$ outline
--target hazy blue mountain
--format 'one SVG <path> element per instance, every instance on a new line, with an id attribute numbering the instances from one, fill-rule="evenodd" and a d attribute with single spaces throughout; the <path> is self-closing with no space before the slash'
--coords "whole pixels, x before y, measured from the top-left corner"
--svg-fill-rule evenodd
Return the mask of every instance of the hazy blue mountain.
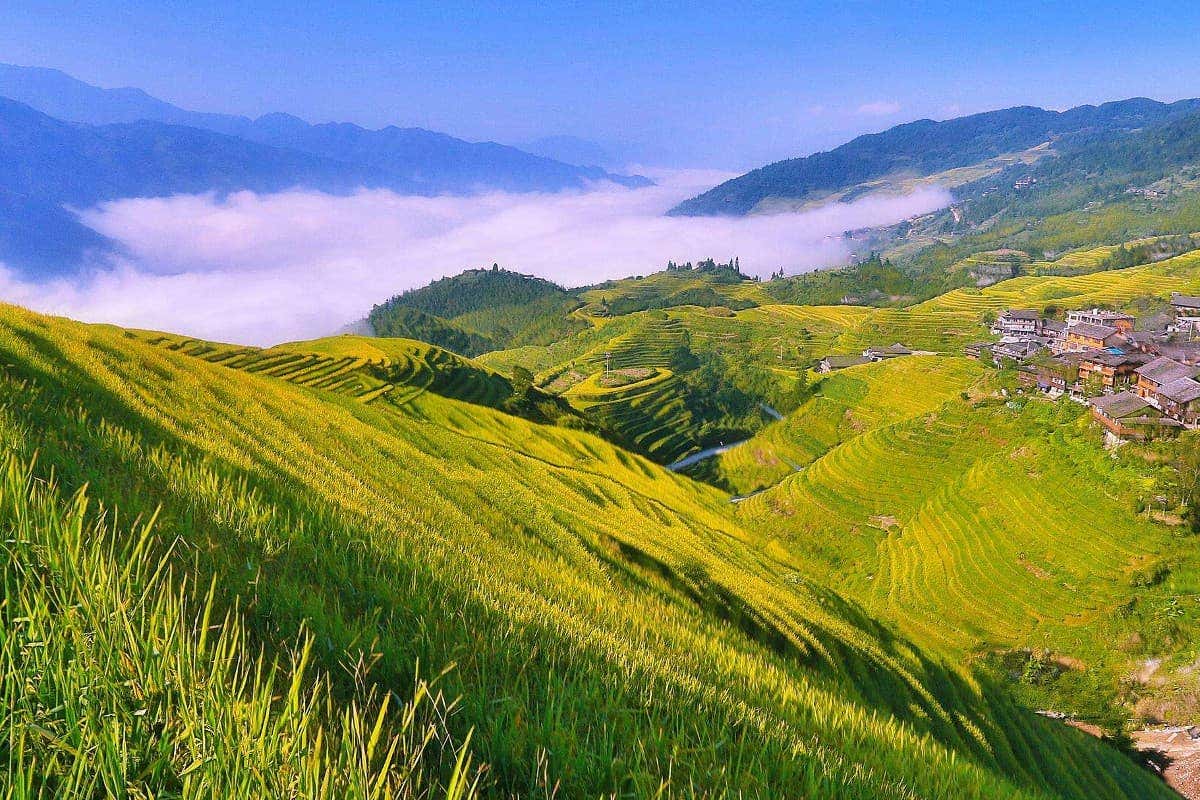
<path id="1" fill-rule="evenodd" d="M 251 190 L 266 193 L 299 187 L 342 194 L 360 188 L 384 188 L 408 194 L 459 194 L 493 190 L 520 192 L 580 189 L 598 181 L 613 181 L 630 187 L 650 184 L 645 178 L 614 175 L 594 166 L 576 166 L 493 143 L 473 143 L 417 128 L 369 130 L 350 124 L 311 125 L 295 116 L 279 113 L 253 118 L 187 111 L 155 98 L 139 89 L 99 89 L 57 70 L 0 65 L 0 261 L 32 277 L 71 272 L 89 252 L 109 250 L 113 244 L 82 224 L 68 207 L 84 208 L 106 200 L 213 191 Z"/>
<path id="2" fill-rule="evenodd" d="M 1200 100 L 1183 100 L 1169 105 L 1142 97 L 1095 106 L 1081 106 L 1061 113 L 1033 107 L 1017 107 L 938 122 L 925 120 L 899 125 L 881 133 L 864 135 L 830 151 L 770 164 L 724 183 L 673 208 L 672 215 L 739 215 L 749 213 L 759 202 L 771 198 L 807 199 L 838 191 L 868 181 L 900 173 L 923 175 L 975 164 L 998 155 L 1019 151 L 1063 136 L 1122 136 L 1129 132 L 1200 112 Z"/>
<path id="3" fill-rule="evenodd" d="M 389 127 L 376 131 L 345 123 L 310 124 L 297 117 L 277 112 L 253 120 L 247 117 L 196 112 L 178 108 L 135 88 L 105 89 L 95 87 L 57 70 L 0 64 L 0 97 L 11 98 L 61 120 L 96 125 L 149 121 L 189 126 L 340 161 L 352 166 L 390 173 L 386 182 L 400 181 L 411 190 L 432 193 L 467 193 L 481 190 L 550 191 L 585 187 L 589 182 L 607 180 L 628 186 L 650 185 L 646 178 L 614 175 L 593 166 L 577 166 L 490 142 L 475 143 L 423 129 Z"/>
<path id="4" fill-rule="evenodd" d="M 69 208 L 85 208 L 106 200 L 245 189 L 269 193 L 299 186 L 341 194 L 362 186 L 405 190 L 407 183 L 390 175 L 296 151 L 281 149 L 197 128 L 146 121 L 97 126 L 63 122 L 23 104 L 0 98 L 0 261 L 31 275 L 57 274 L 73 270 L 88 251 L 110 244 L 80 223 Z"/>

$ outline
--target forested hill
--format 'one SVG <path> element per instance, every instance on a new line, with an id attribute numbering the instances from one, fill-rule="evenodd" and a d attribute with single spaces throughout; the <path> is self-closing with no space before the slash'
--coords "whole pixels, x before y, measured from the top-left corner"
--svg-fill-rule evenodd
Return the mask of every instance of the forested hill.
<path id="1" fill-rule="evenodd" d="M 547 297 L 565 298 L 569 296 L 565 289 L 548 280 L 500 268 L 495 264 L 492 269 L 469 269 L 457 275 L 436 280 L 426 286 L 405 292 L 393 298 L 391 303 L 417 309 L 426 313 L 449 318 L 497 305 L 523 304 Z"/>
<path id="2" fill-rule="evenodd" d="M 763 201 L 780 198 L 802 200 L 832 194 L 872 180 L 895 175 L 924 176 L 950 169 L 973 165 L 1004 154 L 1018 152 L 1067 135 L 1086 135 L 1110 138 L 1200 112 L 1200 100 L 1182 100 L 1169 105 L 1142 97 L 1091 106 L 1081 106 L 1061 113 L 1028 106 L 994 111 L 938 122 L 927 119 L 901 125 L 880 133 L 864 135 L 830 151 L 773 163 L 726 182 L 673 208 L 671 215 L 746 215 Z"/>
<path id="3" fill-rule="evenodd" d="M 371 310 L 368 320 L 377 336 L 401 335 L 433 342 L 465 355 L 475 355 L 490 349 L 531 344 L 544 345 L 584 327 L 584 323 L 568 315 L 583 302 L 572 293 L 548 280 L 503 269 L 495 265 L 490 269 L 471 269 L 454 276 L 437 280 L 426 286 L 397 295 Z M 430 338 L 428 331 L 435 327 L 438 338 Z"/>

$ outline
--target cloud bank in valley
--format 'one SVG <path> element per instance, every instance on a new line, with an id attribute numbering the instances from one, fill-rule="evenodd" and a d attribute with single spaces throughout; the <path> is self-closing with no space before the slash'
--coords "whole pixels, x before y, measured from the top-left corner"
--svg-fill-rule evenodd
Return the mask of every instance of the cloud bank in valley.
<path id="1" fill-rule="evenodd" d="M 124 245 L 125 255 L 79 279 L 33 285 L 0 273 L 0 296 L 11 302 L 83 320 L 182 332 L 205 338 L 251 344 L 266 344 L 325 335 L 365 315 L 371 306 L 400 291 L 461 270 L 493 263 L 574 286 L 661 269 L 668 259 L 682 261 L 739 256 L 744 271 L 764 275 L 781 267 L 790 273 L 841 262 L 849 255 L 840 234 L 845 230 L 891 223 L 947 205 L 950 195 L 935 188 L 900 197 L 870 197 L 848 204 L 836 203 L 800 213 L 744 218 L 688 218 L 663 216 L 665 209 L 728 176 L 673 172 L 654 187 L 636 190 L 608 187 L 589 192 L 542 195 L 487 194 L 473 197 L 412 197 L 374 190 L 343 197 L 300 191 L 261 196 L 243 191 L 221 199 L 211 195 L 115 201 L 81 213 L 84 222 Z"/>

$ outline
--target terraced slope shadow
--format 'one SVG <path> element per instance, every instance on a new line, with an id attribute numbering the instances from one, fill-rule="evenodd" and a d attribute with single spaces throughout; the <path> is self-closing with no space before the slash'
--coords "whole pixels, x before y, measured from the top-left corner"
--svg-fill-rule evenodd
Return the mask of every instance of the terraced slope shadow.
<path id="1" fill-rule="evenodd" d="M 487 766 L 484 791 L 497 796 L 559 790 L 561 796 L 729 796 L 1063 798 L 1170 796 L 1152 776 L 1100 743 L 1018 708 L 1003 691 L 940 663 L 870 621 L 861 610 L 797 572 L 796 564 L 762 554 L 753 535 L 730 519 L 725 497 L 584 433 L 533 423 L 425 391 L 409 403 L 419 414 L 213 364 L 103 328 L 78 325 L 5 308 L 0 318 L 0 444 L 70 491 L 87 482 L 96 500 L 125 519 L 158 512 L 163 537 L 177 542 L 178 567 L 204 587 L 213 579 L 222 607 L 243 609 L 252 648 L 293 641 L 302 627 L 313 633 L 313 660 L 333 676 L 335 692 L 353 694 L 361 659 L 375 662 L 374 680 L 383 688 L 411 686 L 416 666 L 454 665 L 439 685 L 460 702 L 447 722 L 457 743 L 473 729 L 472 750 Z M 51 769 L 70 753 L 36 762 Z"/>
<path id="2" fill-rule="evenodd" d="M 234 369 L 279 379 L 310 388 L 341 394 L 368 403 L 382 398 L 402 406 L 427 391 L 466 402 L 498 408 L 514 394 L 509 379 L 440 347 L 413 340 L 342 336 L 280 345 L 265 349 L 215 343 L 167 334 L 138 333 L 141 338 L 153 345 Z"/>

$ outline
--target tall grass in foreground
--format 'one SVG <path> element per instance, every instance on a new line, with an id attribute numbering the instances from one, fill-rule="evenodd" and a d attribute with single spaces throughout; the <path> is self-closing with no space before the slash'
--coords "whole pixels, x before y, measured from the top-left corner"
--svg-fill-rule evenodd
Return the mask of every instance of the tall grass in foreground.
<path id="1" fill-rule="evenodd" d="M 0 613 L 0 772 L 5 778 L 4 797 L 262 798 L 467 798 L 476 794 L 466 741 L 456 749 L 444 727 L 452 706 L 426 683 L 418 683 L 410 700 L 399 700 L 370 686 L 366 664 L 354 664 L 357 691 L 352 699 L 333 698 L 328 681 L 308 668 L 310 644 L 306 637 L 281 658 L 254 657 L 236 615 L 214 624 L 212 591 L 198 609 L 188 607 L 186 581 L 176 581 L 149 523 L 129 537 L 119 537 L 101 523 L 90 523 L 84 490 L 67 503 L 10 456 L 0 464 L 0 561 L 4 592 Z"/>

